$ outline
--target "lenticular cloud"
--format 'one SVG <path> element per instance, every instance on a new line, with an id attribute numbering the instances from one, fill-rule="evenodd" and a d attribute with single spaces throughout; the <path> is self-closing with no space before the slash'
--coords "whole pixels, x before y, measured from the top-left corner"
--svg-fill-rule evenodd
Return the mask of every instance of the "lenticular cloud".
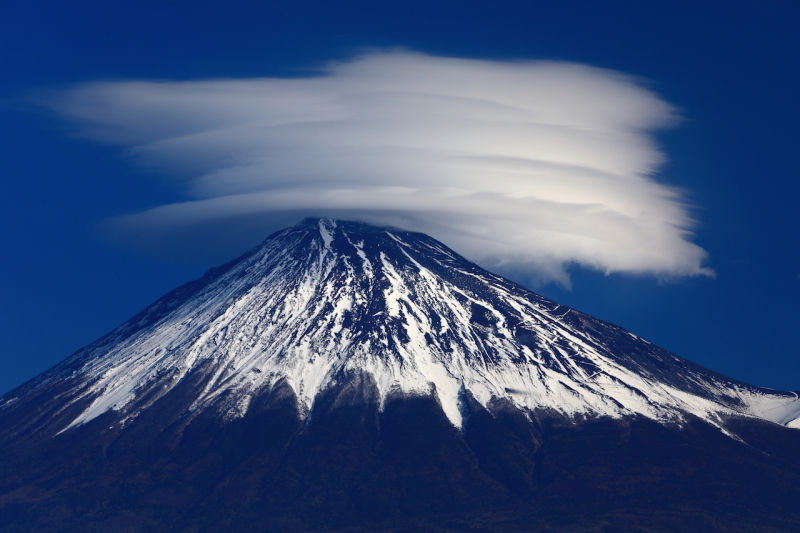
<path id="1" fill-rule="evenodd" d="M 676 121 L 673 108 L 627 75 L 584 65 L 558 62 L 507 62 L 445 58 L 407 52 L 377 52 L 327 66 L 310 77 L 287 79 L 267 78 L 177 82 L 105 82 L 82 84 L 58 95 L 48 104 L 81 126 L 83 135 L 126 147 L 140 163 L 180 179 L 188 200 L 113 219 L 109 226 L 115 239 L 150 252 L 182 259 L 208 259 L 209 249 L 223 255 L 246 249 L 270 232 L 307 216 L 333 216 L 424 231 L 486 267 L 522 269 L 544 280 L 568 281 L 564 265 L 577 264 L 607 272 L 647 273 L 661 277 L 710 274 L 702 265 L 707 253 L 689 240 L 692 223 L 679 192 L 652 179 L 663 158 L 650 133 Z"/>

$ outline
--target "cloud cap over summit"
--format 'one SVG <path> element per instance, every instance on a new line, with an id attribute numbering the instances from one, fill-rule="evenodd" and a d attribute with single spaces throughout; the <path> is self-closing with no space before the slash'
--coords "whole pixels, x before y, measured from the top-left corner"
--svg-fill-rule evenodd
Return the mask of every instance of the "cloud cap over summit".
<path id="1" fill-rule="evenodd" d="M 125 147 L 140 164 L 179 178 L 188 200 L 113 219 L 108 227 L 113 239 L 129 247 L 178 260 L 217 261 L 249 247 L 269 233 L 307 216 L 335 217 L 396 226 L 429 234 L 486 267 L 526 270 L 541 280 L 569 281 L 564 266 L 573 263 L 603 271 L 652 274 L 661 277 L 712 274 L 703 266 L 707 253 L 690 241 L 693 223 L 680 192 L 652 178 L 664 159 L 651 134 L 676 122 L 676 110 L 633 78 L 620 73 L 573 63 L 542 61 L 509 62 L 436 57 L 401 50 L 370 52 L 347 61 L 330 63 L 306 77 L 175 81 L 103 81 L 78 85 L 47 97 L 46 104 L 79 126 L 81 135 Z"/>

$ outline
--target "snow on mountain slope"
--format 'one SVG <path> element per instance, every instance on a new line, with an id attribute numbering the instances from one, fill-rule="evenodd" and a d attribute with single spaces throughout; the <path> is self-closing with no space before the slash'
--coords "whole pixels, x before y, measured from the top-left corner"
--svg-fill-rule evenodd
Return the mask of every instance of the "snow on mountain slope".
<path id="1" fill-rule="evenodd" d="M 228 419 L 244 415 L 253 396 L 284 379 L 293 388 L 307 413 L 311 412 L 316 394 L 351 370 L 372 373 L 383 399 L 391 392 L 435 393 L 453 425 L 462 425 L 462 397 L 467 390 L 484 406 L 494 398 L 505 398 L 523 410 L 547 409 L 570 417 L 640 415 L 663 422 L 682 422 L 688 412 L 718 426 L 724 416 L 741 414 L 800 428 L 800 404 L 795 393 L 772 391 L 737 382 L 693 364 L 632 335 L 622 329 L 557 304 L 483 270 L 426 235 L 341 221 L 308 219 L 297 226 L 278 232 L 248 254 L 165 296 L 136 317 L 35 380 L 0 399 L 0 410 L 54 381 L 70 379 L 76 385 L 64 397 L 67 404 L 88 399 L 88 406 L 63 429 L 80 425 L 110 410 L 118 411 L 124 424 L 195 371 L 208 373 L 207 383 L 189 410 L 217 409 Z"/>

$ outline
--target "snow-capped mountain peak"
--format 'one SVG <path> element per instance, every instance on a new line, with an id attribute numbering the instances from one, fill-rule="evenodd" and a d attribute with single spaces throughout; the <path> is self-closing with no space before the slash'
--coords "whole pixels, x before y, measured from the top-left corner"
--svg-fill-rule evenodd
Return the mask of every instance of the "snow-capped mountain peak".
<path id="1" fill-rule="evenodd" d="M 771 391 L 736 382 L 688 362 L 621 329 L 541 297 L 470 262 L 437 241 L 422 234 L 343 221 L 307 219 L 298 225 L 276 233 L 248 254 L 167 295 L 128 322 L 26 386 L 1 399 L 0 409 L 57 380 L 70 380 L 69 403 L 83 406 L 62 430 L 82 424 L 112 410 L 118 412 L 123 425 L 190 376 L 203 375 L 203 386 L 189 408 L 190 413 L 213 409 L 228 419 L 245 415 L 253 398 L 282 382 L 293 388 L 304 411 L 312 415 L 316 394 L 352 373 L 360 373 L 375 381 L 382 400 L 395 393 L 435 394 L 449 420 L 459 428 L 463 423 L 465 395 L 469 394 L 484 406 L 502 399 L 529 413 L 541 409 L 568 417 L 637 415 L 664 422 L 681 422 L 689 413 L 718 426 L 724 417 L 734 415 L 761 418 L 793 427 L 800 423 L 800 404 L 795 393 Z"/>

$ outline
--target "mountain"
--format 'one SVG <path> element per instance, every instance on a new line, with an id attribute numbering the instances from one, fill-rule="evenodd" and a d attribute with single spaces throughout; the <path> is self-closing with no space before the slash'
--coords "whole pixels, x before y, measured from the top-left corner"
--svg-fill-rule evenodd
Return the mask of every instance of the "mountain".
<path id="1" fill-rule="evenodd" d="M 0 398 L 0 521 L 11 531 L 510 531 L 800 531 L 800 404 L 797 393 L 758 388 L 712 372 L 655 346 L 618 327 L 560 305 L 478 267 L 427 235 L 355 222 L 311 219 L 274 234 L 247 254 L 167 294 L 132 319 L 47 372 Z"/>

